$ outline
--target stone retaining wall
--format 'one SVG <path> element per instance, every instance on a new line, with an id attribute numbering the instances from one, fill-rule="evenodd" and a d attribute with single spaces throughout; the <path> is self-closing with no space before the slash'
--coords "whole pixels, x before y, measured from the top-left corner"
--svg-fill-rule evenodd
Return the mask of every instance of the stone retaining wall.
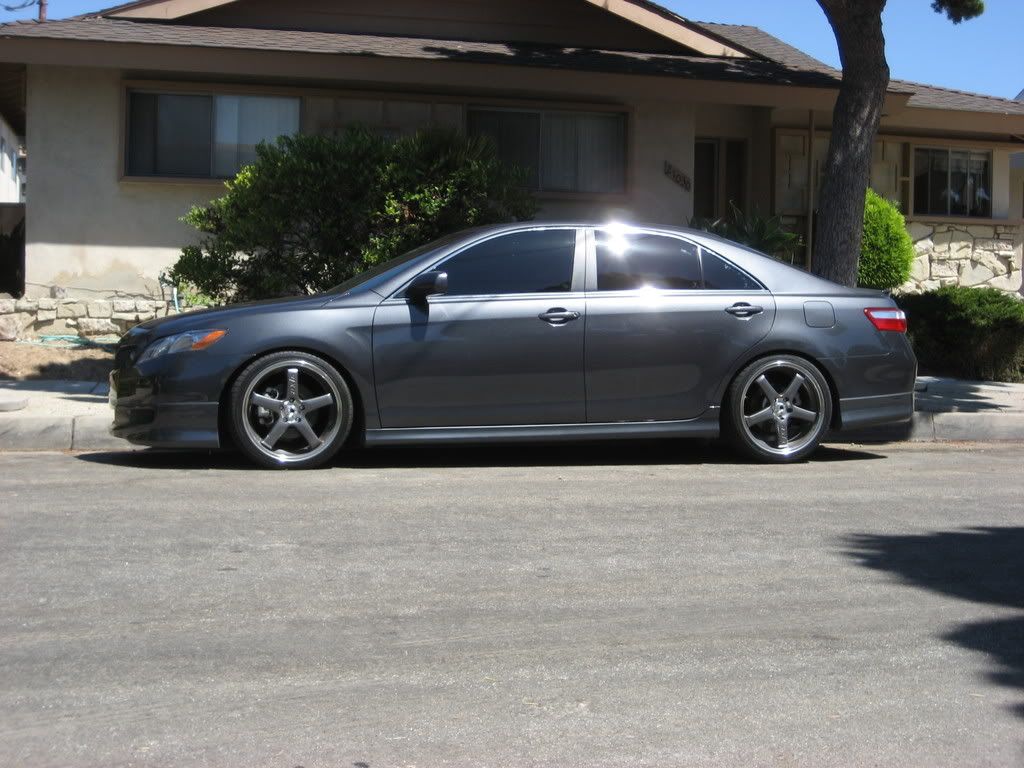
<path id="1" fill-rule="evenodd" d="M 143 321 L 165 316 L 173 311 L 166 301 L 159 300 L 130 298 L 88 301 L 78 298 L 0 299 L 0 341 L 49 334 L 71 334 L 87 337 L 92 336 L 121 335 L 129 328 Z"/>
<path id="2" fill-rule="evenodd" d="M 987 286 L 1011 293 L 1020 293 L 1022 286 L 1022 235 L 1020 225 L 955 223 L 951 222 L 936 223 L 912 222 L 907 226 L 913 240 L 916 254 L 910 281 L 901 288 L 905 292 L 921 292 L 948 285 Z"/>

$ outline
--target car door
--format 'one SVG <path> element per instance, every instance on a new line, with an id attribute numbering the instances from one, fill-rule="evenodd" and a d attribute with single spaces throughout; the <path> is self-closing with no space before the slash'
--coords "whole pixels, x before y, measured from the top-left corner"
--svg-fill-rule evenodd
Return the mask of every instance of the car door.
<path id="1" fill-rule="evenodd" d="M 417 303 L 406 300 L 400 291 L 376 309 L 373 332 L 374 373 L 382 427 L 389 428 L 580 423 L 586 420 L 583 363 L 585 301 L 583 296 L 584 236 L 574 228 L 542 227 L 503 233 L 473 243 L 429 268 L 447 273 L 447 292 Z"/>
<path id="2" fill-rule="evenodd" d="M 771 295 L 756 280 L 717 255 L 678 235 L 655 231 L 612 227 L 588 232 L 586 376 L 589 422 L 684 420 L 697 417 L 712 404 L 719 385 L 743 353 L 769 333 L 776 309 Z"/>

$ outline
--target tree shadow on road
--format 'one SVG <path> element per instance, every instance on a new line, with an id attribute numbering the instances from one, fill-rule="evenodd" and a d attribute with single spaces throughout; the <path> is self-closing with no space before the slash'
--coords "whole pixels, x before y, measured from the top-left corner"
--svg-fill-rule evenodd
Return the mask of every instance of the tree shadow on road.
<path id="1" fill-rule="evenodd" d="M 551 467 L 625 465 L 746 465 L 750 463 L 719 442 L 698 440 L 651 440 L 653 441 L 576 442 L 504 445 L 437 445 L 381 447 L 343 451 L 327 469 L 352 468 L 451 468 L 474 467 Z M 199 468 L 259 471 L 236 452 L 136 450 L 119 452 L 85 453 L 77 458 L 94 463 L 152 469 L 192 469 Z M 813 463 L 874 460 L 886 458 L 882 454 L 849 448 L 822 447 L 811 459 Z"/>
<path id="2" fill-rule="evenodd" d="M 893 574 L 908 584 L 967 601 L 1024 610 L 1024 527 L 988 527 L 915 535 L 858 535 L 848 539 L 849 554 L 865 567 Z M 987 677 L 996 684 L 1024 691 L 1024 615 L 998 620 L 966 623 L 943 635 L 943 639 L 961 647 L 988 655 L 996 665 Z M 1014 708 L 1017 714 L 1024 717 L 1024 702 Z"/>

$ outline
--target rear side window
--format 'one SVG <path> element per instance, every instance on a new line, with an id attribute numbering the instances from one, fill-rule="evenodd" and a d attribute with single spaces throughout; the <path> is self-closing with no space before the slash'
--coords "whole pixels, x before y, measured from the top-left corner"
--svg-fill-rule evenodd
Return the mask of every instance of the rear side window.
<path id="1" fill-rule="evenodd" d="M 632 290 L 646 288 L 669 290 L 695 290 L 702 288 L 701 265 L 697 247 L 686 241 L 671 237 L 653 234 L 598 231 L 596 235 L 597 290 L 602 291 Z"/>
<path id="2" fill-rule="evenodd" d="M 739 291 L 761 290 L 762 286 L 730 263 L 718 256 L 705 250 L 701 250 L 705 288 L 710 290 Z"/>
<path id="3" fill-rule="evenodd" d="M 575 250 L 575 229 L 553 229 L 518 232 L 496 237 L 462 251 L 446 261 L 439 268 L 448 274 L 447 296 L 492 295 L 527 293 L 568 292 L 571 288 Z"/>

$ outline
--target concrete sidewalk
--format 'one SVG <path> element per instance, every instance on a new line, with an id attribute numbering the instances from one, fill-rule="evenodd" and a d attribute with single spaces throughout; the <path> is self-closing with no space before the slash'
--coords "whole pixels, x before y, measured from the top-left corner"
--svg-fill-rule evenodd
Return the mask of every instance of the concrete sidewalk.
<path id="1" fill-rule="evenodd" d="M 0 451 L 131 449 L 129 444 L 107 434 L 112 415 L 107 402 L 107 385 L 94 382 L 68 381 L 0 381 Z M 917 412 L 909 425 L 832 434 L 826 442 L 885 442 L 903 440 L 928 441 L 1024 441 L 1024 384 L 977 382 L 921 376 L 918 381 Z"/>
<path id="2" fill-rule="evenodd" d="M 0 451 L 65 450 L 102 450 L 131 448 L 130 444 L 109 435 L 108 428 L 111 422 L 111 411 L 107 401 L 108 387 L 105 383 L 81 381 L 0 381 Z M 23 406 L 12 411 L 7 409 L 19 405 Z"/>

